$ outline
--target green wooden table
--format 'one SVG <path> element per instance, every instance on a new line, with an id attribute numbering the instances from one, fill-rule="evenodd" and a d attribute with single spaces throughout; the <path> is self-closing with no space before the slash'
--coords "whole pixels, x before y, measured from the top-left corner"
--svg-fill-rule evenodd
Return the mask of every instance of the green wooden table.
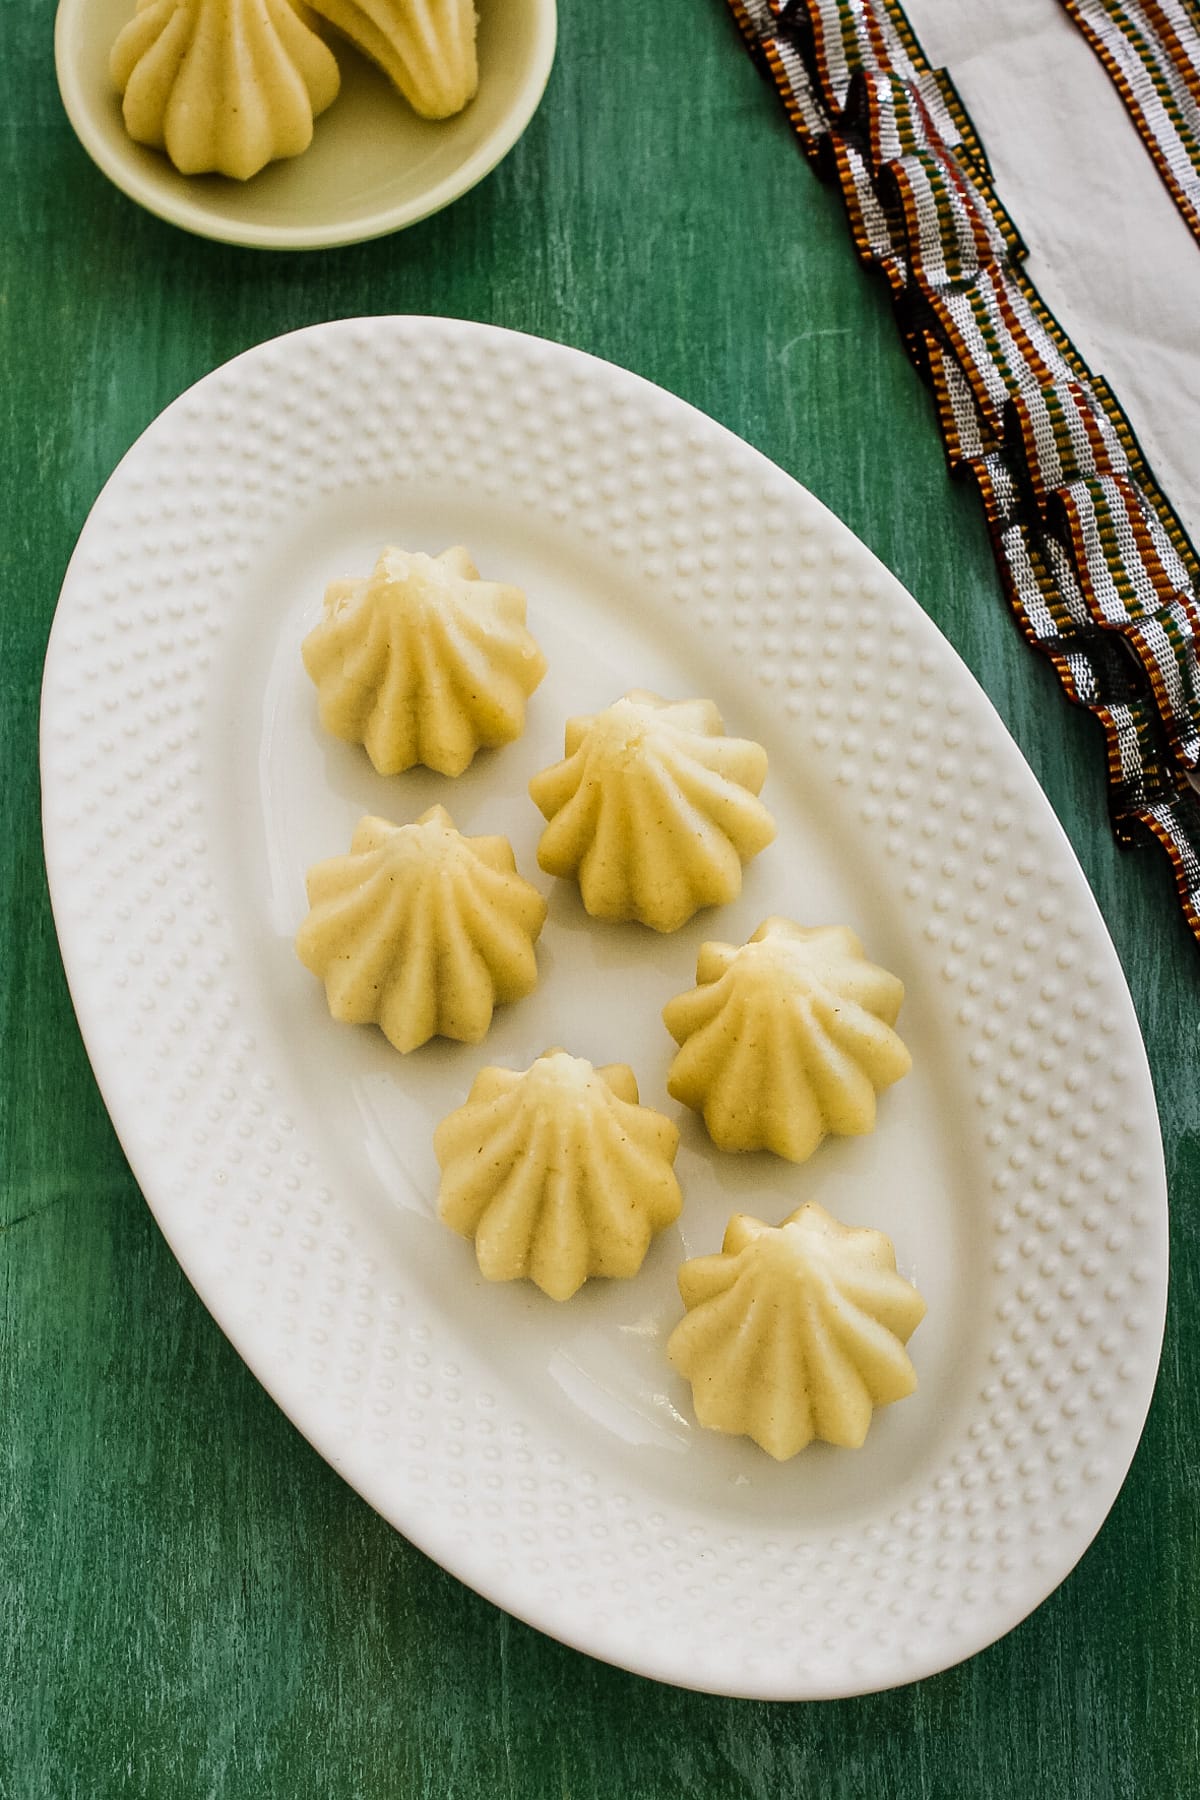
<path id="1" fill-rule="evenodd" d="M 200 243 L 135 210 L 96 172 L 72 137 L 54 88 L 51 0 L 11 0 L 0 17 L 0 65 L 7 77 L 0 231 L 4 587 L 0 602 L 0 904 L 0 1120 L 3 1413 L 0 1556 L 0 1794 L 7 1800 L 390 1799 L 553 1796 L 571 1800 L 879 1800 L 915 1796 L 1171 1800 L 1200 1794 L 1198 1455 L 1200 1412 L 1200 954 L 1179 921 L 1162 859 L 1118 853 L 1106 827 L 1099 732 L 1066 704 L 1005 610 L 976 501 L 948 482 L 927 396 L 902 353 L 883 292 L 855 264 L 837 201 L 801 163 L 778 106 L 741 51 L 721 0 L 561 0 L 561 51 L 544 105 L 519 148 L 485 184 L 441 216 L 395 238 L 335 253 L 276 257 Z M 799 1707 L 724 1701 L 669 1690 L 592 1662 L 500 1614 L 414 1551 L 341 1483 L 259 1389 L 190 1290 L 131 1178 L 89 1072 L 60 969 L 40 853 L 36 743 L 40 668 L 62 572 L 90 504 L 121 453 L 169 400 L 217 364 L 266 336 L 349 313 L 412 311 L 459 315 L 542 333 L 627 365 L 715 415 L 813 488 L 890 565 L 942 627 L 993 697 L 1072 837 L 1128 971 L 1158 1086 L 1174 1212 L 1172 1290 L 1162 1375 L 1141 1450 L 1109 1521 L 1075 1573 L 1024 1626 L 970 1663 L 917 1686 L 862 1700 Z"/>

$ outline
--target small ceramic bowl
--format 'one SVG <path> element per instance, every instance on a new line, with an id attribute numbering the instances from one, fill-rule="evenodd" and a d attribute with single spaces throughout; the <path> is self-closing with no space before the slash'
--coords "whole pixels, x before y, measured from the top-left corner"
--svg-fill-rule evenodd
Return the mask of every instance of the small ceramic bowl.
<path id="1" fill-rule="evenodd" d="M 245 246 L 295 250 L 343 245 L 395 232 L 443 208 L 486 176 L 518 140 L 536 109 L 550 74 L 556 42 L 556 0 L 478 0 L 480 81 L 476 99 L 453 119 L 434 122 L 419 119 L 382 74 L 341 39 L 329 36 L 342 72 L 342 92 L 317 122 L 312 146 L 298 158 L 271 164 L 245 184 L 214 175 L 181 176 L 163 154 L 129 139 L 107 67 L 112 44 L 134 9 L 134 0 L 60 0 L 55 35 L 57 77 L 66 112 L 83 146 L 104 174 L 145 209 L 197 235 Z"/>

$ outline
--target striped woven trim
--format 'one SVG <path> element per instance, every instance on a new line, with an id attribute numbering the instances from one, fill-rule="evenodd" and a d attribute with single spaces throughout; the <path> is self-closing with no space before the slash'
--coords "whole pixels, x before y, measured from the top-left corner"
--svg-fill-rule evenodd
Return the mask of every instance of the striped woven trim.
<path id="1" fill-rule="evenodd" d="M 1200 21 L 1184 0 L 1059 0 L 1094 49 L 1120 93 L 1140 135 L 1192 233 L 1200 240 Z"/>
<path id="2" fill-rule="evenodd" d="M 1025 247 L 994 190 L 986 156 L 947 75 L 929 67 L 896 0 L 728 0 L 739 26 L 779 92 L 800 142 L 821 173 L 840 186 L 858 254 L 886 279 L 909 353 L 931 384 L 950 466 L 971 476 L 981 495 L 995 554 L 1010 604 L 1026 637 L 1050 660 L 1069 699 L 1093 713 L 1105 735 L 1112 823 L 1120 841 L 1158 841 L 1170 858 L 1185 916 L 1200 939 L 1200 796 L 1188 778 L 1200 765 L 1200 573 L 1187 535 L 1148 471 L 1128 422 L 1103 380 L 1093 375 L 1022 271 Z"/>

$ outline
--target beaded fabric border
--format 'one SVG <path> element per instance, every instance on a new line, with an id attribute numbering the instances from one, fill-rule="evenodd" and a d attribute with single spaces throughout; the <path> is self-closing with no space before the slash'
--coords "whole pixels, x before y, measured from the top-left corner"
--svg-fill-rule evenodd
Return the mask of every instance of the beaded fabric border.
<path id="1" fill-rule="evenodd" d="M 1200 240 L 1200 22 L 1181 0 L 1059 0 L 1093 47 L 1117 88 L 1170 193 L 1193 234 Z"/>
<path id="2" fill-rule="evenodd" d="M 983 498 L 990 535 L 1010 603 L 1027 638 L 1049 658 L 1069 699 L 1091 711 L 1105 731 L 1112 826 L 1121 842 L 1157 840 L 1170 859 L 1187 924 L 1200 940 L 1200 795 L 1190 779 L 1200 765 L 1200 573 L 1192 545 L 1145 464 L 1129 424 L 1106 383 L 1089 370 L 1022 270 L 1025 247 L 993 188 L 988 162 L 948 75 L 928 65 L 896 0 L 727 0 L 738 26 L 777 88 L 802 146 L 821 174 L 840 185 L 858 254 L 886 278 L 909 354 L 932 386 L 951 471 L 971 474 Z"/>

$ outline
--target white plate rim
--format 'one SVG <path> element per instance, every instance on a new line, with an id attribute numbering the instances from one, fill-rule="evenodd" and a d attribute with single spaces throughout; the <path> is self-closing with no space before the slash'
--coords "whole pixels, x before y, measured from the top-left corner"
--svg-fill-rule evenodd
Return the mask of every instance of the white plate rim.
<path id="1" fill-rule="evenodd" d="M 223 219 L 219 212 L 182 197 L 143 172 L 136 161 L 113 152 L 92 114 L 71 44 L 76 22 L 88 0 L 60 0 L 55 21 L 55 64 L 57 81 L 64 109 L 78 140 L 97 167 L 123 194 L 152 215 L 201 238 L 238 247 L 292 252 L 338 248 L 375 240 L 413 226 L 441 211 L 485 179 L 511 151 L 528 126 L 541 101 L 553 67 L 557 41 L 557 0 L 537 0 L 535 47 L 526 76 L 501 125 L 462 164 L 419 198 L 381 209 L 375 215 L 338 226 L 284 226 Z"/>
<path id="2" fill-rule="evenodd" d="M 1011 1629 L 1063 1581 L 1095 1537 L 1118 1493 L 1138 1444 L 1157 1373 L 1165 1315 L 1167 1273 L 1165 1176 L 1149 1071 L 1124 977 L 1100 915 L 1065 833 L 991 703 L 944 638 L 892 575 L 797 483 L 725 428 L 650 382 L 566 346 L 471 321 L 382 316 L 309 327 L 254 347 L 202 379 L 164 410 L 124 456 L 93 506 L 67 570 L 47 652 L 41 715 L 44 842 L 52 903 L 71 995 L 96 1078 L 134 1172 L 169 1242 L 204 1303 L 253 1372 L 319 1452 L 416 1545 L 494 1603 L 558 1640 L 649 1678 L 737 1697 L 777 1699 L 837 1698 L 899 1685 L 931 1675 L 979 1651 Z M 905 621 L 973 691 L 976 706 L 1011 768 L 1024 770 L 1019 786 L 1061 859 L 1057 872 L 1079 919 L 1071 933 L 1104 959 L 1102 987 L 1110 1004 L 1122 1011 L 1120 1047 L 1142 1110 L 1138 1137 L 1142 1185 L 1154 1192 L 1140 1279 L 1142 1324 L 1116 1451 L 1089 1482 L 1087 1501 L 1045 1575 L 1026 1588 L 1010 1615 L 957 1643 L 929 1642 L 868 1678 L 851 1668 L 825 1670 L 819 1680 L 799 1683 L 786 1671 L 757 1670 L 750 1678 L 731 1661 L 716 1679 L 708 1670 L 697 1677 L 674 1656 L 643 1645 L 632 1651 L 620 1630 L 603 1633 L 529 1602 L 518 1579 L 497 1576 L 486 1553 L 448 1555 L 438 1520 L 417 1510 L 399 1515 L 354 1461 L 320 1440 L 302 1405 L 264 1372 L 254 1337 L 229 1311 L 222 1294 L 198 1280 L 178 1240 L 178 1221 L 164 1197 L 162 1168 L 154 1164 L 123 1106 L 116 1070 L 105 1048 L 111 1021 L 100 1006 L 77 920 L 68 919 L 72 848 L 61 825 L 65 777 L 54 756 L 63 721 L 63 684 L 73 654 L 66 644 L 67 620 L 88 576 L 84 566 L 92 533 L 150 440 L 185 417 L 195 420 L 195 402 L 221 378 L 246 377 L 265 356 L 283 357 L 311 341 L 337 339 L 350 353 L 378 339 L 429 332 L 467 343 L 478 358 L 528 355 L 586 373 L 596 391 L 617 390 L 625 402 L 665 405 L 684 430 L 782 491 L 792 490 L 843 534 L 872 566 L 890 605 L 910 609 Z"/>

